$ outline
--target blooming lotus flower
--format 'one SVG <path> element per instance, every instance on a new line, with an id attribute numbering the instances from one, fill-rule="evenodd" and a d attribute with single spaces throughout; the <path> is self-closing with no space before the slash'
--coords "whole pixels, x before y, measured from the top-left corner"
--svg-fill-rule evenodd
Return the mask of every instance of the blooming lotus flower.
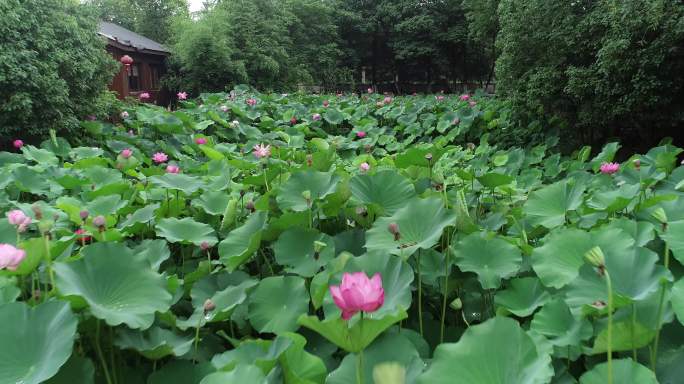
<path id="1" fill-rule="evenodd" d="M 375 311 L 383 305 L 384 301 L 384 291 L 380 274 L 376 273 L 370 280 L 364 272 L 356 272 L 354 273 L 344 273 L 341 284 L 337 286 L 330 286 L 330 291 L 335 303 L 342 311 L 342 318 L 347 321 L 355 314 L 361 311 L 369 313 Z"/>
<path id="2" fill-rule="evenodd" d="M 150 99 L 151 96 L 150 95 L 148 92 L 144 92 L 139 94 L 139 98 L 141 101 L 145 101 Z"/>
<path id="3" fill-rule="evenodd" d="M 18 139 L 13 142 L 13 144 L 14 148 L 19 149 L 23 147 L 24 146 L 24 142 L 22 140 Z"/>
<path id="4" fill-rule="evenodd" d="M 156 152 L 152 157 L 152 159 L 155 163 L 160 164 L 165 162 L 168 160 L 168 156 L 165 153 L 161 152 Z"/>
<path id="5" fill-rule="evenodd" d="M 93 238 L 86 233 L 88 232 L 81 228 L 80 228 L 75 231 L 74 232 L 75 235 L 77 235 L 77 240 L 80 242 L 88 242 L 92 240 L 92 239 Z"/>
<path id="6" fill-rule="evenodd" d="M 459 99 L 462 101 L 467 101 L 471 98 L 470 97 L 468 94 L 464 94 L 459 97 Z"/>
<path id="7" fill-rule="evenodd" d="M 195 143 L 198 145 L 202 145 L 207 144 L 207 139 L 203 137 L 200 137 L 195 139 Z"/>
<path id="8" fill-rule="evenodd" d="M 250 98 L 246 100 L 246 104 L 250 106 L 255 106 L 257 104 L 257 100 L 253 98 Z"/>
<path id="9" fill-rule="evenodd" d="M 127 148 L 127 149 L 122 150 L 120 154 L 122 158 L 127 159 L 129 159 L 132 155 L 133 154 L 132 150 L 131 150 Z"/>
<path id="10" fill-rule="evenodd" d="M 609 163 L 605 163 L 601 164 L 600 168 L 600 172 L 604 174 L 612 174 L 616 173 L 619 169 L 619 165 L 620 164 L 611 162 Z"/>
<path id="11" fill-rule="evenodd" d="M 255 157 L 259 159 L 264 158 L 268 158 L 271 154 L 270 145 L 263 146 L 265 145 L 261 144 L 258 144 L 260 145 L 255 145 L 253 148 L 253 153 Z"/>
<path id="12" fill-rule="evenodd" d="M 127 111 L 123 111 L 120 113 L 120 117 L 123 119 L 125 119 L 129 118 L 129 113 Z"/>
<path id="13" fill-rule="evenodd" d="M 384 104 L 390 104 L 392 102 L 392 98 L 388 96 L 386 96 L 383 101 Z"/>
<path id="14" fill-rule="evenodd" d="M 328 100 L 324 100 L 323 102 L 323 106 L 327 108 L 329 106 L 329 102 Z"/>
<path id="15" fill-rule="evenodd" d="M 316 113 L 312 115 L 312 120 L 315 121 L 320 121 L 321 119 L 321 115 L 317 113 Z"/>
<path id="16" fill-rule="evenodd" d="M 169 173 L 173 174 L 177 174 L 180 172 L 180 168 L 176 165 L 168 165 L 166 168 L 166 172 Z"/>
<path id="17" fill-rule="evenodd" d="M 186 100 L 188 95 L 187 96 L 187 92 L 178 92 L 177 95 L 178 99 L 181 100 Z"/>
<path id="18" fill-rule="evenodd" d="M 8 219 L 9 224 L 17 226 L 17 231 L 21 233 L 26 231 L 27 227 L 31 224 L 32 220 L 31 218 L 25 215 L 23 211 L 19 210 L 11 210 L 6 215 Z"/>
<path id="19" fill-rule="evenodd" d="M 13 271 L 16 270 L 19 265 L 24 259 L 26 256 L 26 252 L 13 246 L 9 244 L 0 244 L 0 270 L 5 269 Z"/>
<path id="20" fill-rule="evenodd" d="M 366 171 L 370 170 L 370 165 L 366 162 L 364 162 L 359 165 L 359 169 L 363 172 L 368 172 Z"/>
<path id="21" fill-rule="evenodd" d="M 364 138 L 366 136 L 366 132 L 364 131 L 358 131 L 356 134 L 357 138 Z"/>
<path id="22" fill-rule="evenodd" d="M 229 109 L 228 106 L 224 105 L 223 104 L 220 108 L 222 112 L 228 112 Z"/>

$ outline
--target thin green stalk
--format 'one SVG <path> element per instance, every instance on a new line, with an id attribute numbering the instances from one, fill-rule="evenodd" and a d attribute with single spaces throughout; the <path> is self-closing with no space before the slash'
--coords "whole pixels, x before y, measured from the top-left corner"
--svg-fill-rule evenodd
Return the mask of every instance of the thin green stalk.
<path id="1" fill-rule="evenodd" d="M 118 383 L 117 374 L 116 375 L 115 354 L 114 356 L 115 351 L 113 341 L 114 340 L 113 333 L 113 328 L 109 326 L 109 330 L 110 352 L 110 361 L 112 373 L 112 378 L 114 383 Z"/>
<path id="2" fill-rule="evenodd" d="M 362 349 L 358 352 L 357 357 L 356 378 L 357 384 L 363 384 L 363 372 L 364 368 L 363 363 L 363 349 Z M 363 322 L 363 312 L 360 312 L 360 323 L 359 321 L 360 332 L 361 336 L 363 334 L 362 330 Z"/>
<path id="3" fill-rule="evenodd" d="M 608 323 L 607 336 L 608 336 L 607 349 L 608 378 L 607 384 L 613 384 L 612 358 L 612 333 L 613 329 L 612 318 L 613 307 L 612 288 L 612 282 L 608 271 L 604 270 L 608 295 Z"/>
<path id="4" fill-rule="evenodd" d="M 447 239 L 447 246 L 445 250 L 445 262 L 444 266 L 445 270 L 444 286 L 443 293 L 442 310 L 441 314 L 440 335 L 440 343 L 443 343 L 444 339 L 445 322 L 448 290 L 449 268 L 450 249 L 449 248 L 449 239 Z M 449 237 L 449 233 L 447 230 L 447 238 Z"/>
<path id="5" fill-rule="evenodd" d="M 635 343 L 635 338 L 636 316 L 636 308 L 635 303 L 632 303 L 631 307 L 632 311 L 631 322 L 631 329 L 632 351 L 632 356 L 634 361 L 636 362 L 637 360 L 637 351 Z"/>
<path id="6" fill-rule="evenodd" d="M 664 281 L 661 286 L 658 309 L 657 314 L 657 322 L 656 333 L 651 352 L 651 369 L 655 372 L 656 368 L 658 349 L 660 333 L 662 327 L 664 307 L 665 307 L 664 302 L 666 290 L 666 284 Z M 664 252 L 664 265 L 666 269 L 669 269 L 669 245 L 666 241 Z"/>
<path id="7" fill-rule="evenodd" d="M 194 338 L 194 349 L 195 355 L 194 357 L 196 362 L 198 362 L 198 347 L 199 337 L 199 333 L 201 326 L 202 316 L 200 316 L 198 320 L 198 322 Z"/>
<path id="8" fill-rule="evenodd" d="M 110 376 L 108 367 L 101 348 L 100 343 L 100 321 L 98 318 L 96 321 L 96 331 L 94 344 L 96 351 L 104 372 L 107 384 L 111 384 L 113 383 Z"/>
<path id="9" fill-rule="evenodd" d="M 54 273 L 52 268 L 52 264 L 50 248 L 48 234 L 43 234 L 44 243 L 45 247 L 45 254 L 50 285 L 52 290 L 56 289 L 54 281 Z M 46 287 L 45 296 L 47 300 L 47 295 L 48 291 Z"/>
<path id="10" fill-rule="evenodd" d="M 422 303 L 422 280 L 420 264 L 421 264 L 421 250 L 419 247 L 418 252 L 417 263 L 418 285 L 418 302 L 419 330 L 422 337 L 423 335 L 423 326 Z"/>

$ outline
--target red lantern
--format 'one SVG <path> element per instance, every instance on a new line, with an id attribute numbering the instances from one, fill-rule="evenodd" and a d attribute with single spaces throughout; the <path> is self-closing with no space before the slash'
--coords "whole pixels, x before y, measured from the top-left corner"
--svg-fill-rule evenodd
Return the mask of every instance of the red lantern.
<path id="1" fill-rule="evenodd" d="M 132 65 L 134 61 L 133 60 L 129 55 L 125 55 L 121 57 L 120 62 L 125 65 L 127 72 L 130 76 L 131 70 L 131 63 Z"/>

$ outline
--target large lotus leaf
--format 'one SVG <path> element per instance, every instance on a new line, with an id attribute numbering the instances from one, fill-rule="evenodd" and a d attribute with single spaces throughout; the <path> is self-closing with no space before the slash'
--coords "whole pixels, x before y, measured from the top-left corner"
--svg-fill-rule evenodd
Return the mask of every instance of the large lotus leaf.
<path id="1" fill-rule="evenodd" d="M 527 216 L 533 224 L 541 225 L 547 228 L 554 228 L 560 226 L 565 222 L 567 212 L 575 210 L 579 207 L 582 202 L 582 198 L 585 187 L 580 183 L 572 179 L 560 181 L 542 188 L 530 194 L 528 199 L 523 208 Z"/>
<path id="2" fill-rule="evenodd" d="M 484 289 L 495 289 L 499 287 L 502 279 L 512 276 L 519 270 L 522 260 L 521 252 L 517 247 L 502 239 L 489 234 L 483 233 L 475 232 L 462 239 L 453 249 L 456 263 L 462 271 L 473 272 L 478 275 L 478 280 Z"/>
<path id="3" fill-rule="evenodd" d="M 246 301 L 249 290 L 257 284 L 257 281 L 249 278 L 245 273 L 239 271 L 231 273 L 222 273 L 212 274 L 201 279 L 193 285 L 191 293 L 192 302 L 194 309 L 193 313 L 187 320 L 177 319 L 177 326 L 181 329 L 186 329 L 192 327 L 204 326 L 208 322 L 213 322 L 224 321 L 229 318 L 235 308 L 239 305 Z M 215 309 L 208 313 L 204 313 L 204 304 L 209 298 L 214 303 Z"/>
<path id="4" fill-rule="evenodd" d="M 117 195 L 106 195 L 97 197 L 93 200 L 87 203 L 85 207 L 93 217 L 100 215 L 104 216 L 113 215 L 117 213 L 119 209 L 123 208 L 127 203 L 126 201 L 122 201 L 121 196 Z"/>
<path id="5" fill-rule="evenodd" d="M 286 272 L 290 273 L 294 273 L 304 277 L 311 277 L 330 261 L 335 255 L 335 243 L 333 238 L 314 229 L 295 227 L 282 233 L 273 247 L 276 261 L 281 265 L 288 266 Z M 315 248 L 314 242 L 320 242 L 327 245 L 316 255 Z"/>
<path id="6" fill-rule="evenodd" d="M 144 259 L 149 263 L 151 268 L 156 271 L 158 270 L 162 263 L 170 257 L 170 251 L 168 247 L 168 243 L 164 240 L 160 239 L 151 240 L 149 239 L 142 242 L 134 249 L 134 253 L 140 258 Z"/>
<path id="7" fill-rule="evenodd" d="M 161 176 L 152 176 L 149 181 L 154 185 L 158 187 L 173 190 L 178 190 L 187 194 L 191 194 L 204 187 L 204 183 L 199 178 L 187 175 L 181 173 L 177 174 L 168 173 Z"/>
<path id="8" fill-rule="evenodd" d="M 74 354 L 72 354 L 68 361 L 62 366 L 57 374 L 48 380 L 43 383 L 45 384 L 94 384 L 94 377 L 95 369 L 91 360 Z"/>
<path id="9" fill-rule="evenodd" d="M 612 372 L 613 383 L 628 384 L 658 384 L 655 374 L 649 369 L 642 365 L 637 363 L 630 359 L 620 359 L 612 361 Z M 579 384 L 603 384 L 608 383 L 608 362 L 597 365 L 591 370 L 583 374 L 580 378 Z"/>
<path id="10" fill-rule="evenodd" d="M 383 332 L 394 324 L 406 318 L 408 314 L 403 310 L 401 310 L 392 315 L 387 315 L 378 319 L 366 317 L 355 322 L 346 321 L 339 317 L 326 319 L 322 321 L 317 316 L 308 316 L 302 315 L 298 320 L 299 324 L 316 332 L 339 347 L 351 353 L 357 353 L 364 349 L 378 337 Z"/>
<path id="11" fill-rule="evenodd" d="M 309 304 L 309 298 L 304 279 L 293 276 L 276 276 L 263 279 L 250 296 L 249 305 L 249 318 L 252 325 L 260 332 L 269 332 L 273 333 L 295 331 L 298 327 L 297 320 L 300 315 L 307 313 Z"/>
<path id="12" fill-rule="evenodd" d="M 365 246 L 368 251 L 379 250 L 407 258 L 419 248 L 428 249 L 435 245 L 441 237 L 443 229 L 455 223 L 456 217 L 454 213 L 445 209 L 442 199 L 432 197 L 425 199 L 413 199 L 402 208 L 398 210 L 390 217 L 383 217 L 376 220 L 371 229 L 366 232 L 366 241 Z M 395 236 L 387 230 L 390 223 L 397 224 L 400 234 L 399 240 L 395 242 Z"/>
<path id="13" fill-rule="evenodd" d="M 286 383 L 319 384 L 323 383 L 328 373 L 327 369 L 322 359 L 304 349 L 307 341 L 306 338 L 296 333 L 285 333 L 280 336 L 292 340 L 292 345 L 280 355 L 279 362 L 283 370 L 284 378 Z"/>
<path id="14" fill-rule="evenodd" d="M 665 280 L 672 281 L 672 274 L 665 268 L 657 263 L 659 258 L 657 254 L 649 249 L 641 247 L 634 247 L 618 254 L 610 252 L 606 254 L 606 265 L 613 281 L 613 288 L 616 293 L 634 300 L 643 300 L 658 289 L 661 281 Z"/>
<path id="15" fill-rule="evenodd" d="M 655 228 L 652 223 L 644 221 L 637 221 L 624 217 L 611 221 L 608 225 L 608 227 L 614 227 L 619 228 L 633 237 L 637 246 L 646 246 L 655 236 Z"/>
<path id="16" fill-rule="evenodd" d="M 539 307 L 543 305 L 551 299 L 551 295 L 546 291 L 538 278 L 534 277 L 524 277 L 511 280 L 510 285 L 507 289 L 497 292 L 495 298 L 495 304 L 503 307 L 510 312 L 519 317 L 525 317 L 530 315 Z"/>
<path id="17" fill-rule="evenodd" d="M 655 336 L 656 332 L 646 327 L 638 322 L 633 323 L 628 320 L 618 322 L 614 322 L 612 332 L 613 332 L 611 340 L 612 351 L 616 352 L 621 351 L 629 351 L 633 349 L 639 349 L 650 344 Z M 607 352 L 608 348 L 608 331 L 606 326 L 595 338 L 592 350 L 592 354 L 601 354 Z"/>
<path id="18" fill-rule="evenodd" d="M 548 352 L 537 348 L 533 339 L 511 318 L 495 317 L 482 324 L 469 327 L 457 343 L 447 343 L 439 345 L 435 352 L 432 364 L 424 374 L 419 377 L 418 383 L 441 384 L 544 384 L 549 382 L 554 373 Z"/>
<path id="19" fill-rule="evenodd" d="M 414 344 L 402 333 L 388 333 L 381 336 L 371 344 L 368 348 L 363 351 L 363 368 L 362 377 L 364 383 L 374 383 L 373 374 L 374 368 L 380 364 L 392 362 L 397 363 L 405 369 L 405 383 L 410 384 L 415 382 L 417 377 L 423 370 L 424 364 Z M 343 360 L 339 367 L 328 376 L 325 384 L 346 384 L 356 382 L 357 368 L 357 354 L 348 354 Z"/>
<path id="20" fill-rule="evenodd" d="M 160 220 L 156 227 L 157 235 L 165 238 L 170 242 L 175 243 L 191 243 L 199 246 L 205 242 L 210 245 L 216 244 L 217 240 L 215 232 L 213 228 L 207 224 L 198 222 L 188 217 L 182 219 L 172 218 L 167 218 Z"/>
<path id="21" fill-rule="evenodd" d="M 262 231 L 266 223 L 267 213 L 262 210 L 251 215 L 247 221 L 240 227 L 235 229 L 229 233 L 225 239 L 220 242 L 218 249 L 221 261 L 231 272 L 248 260 L 259 247 L 261 240 Z"/>
<path id="22" fill-rule="evenodd" d="M 179 335 L 172 331 L 155 326 L 145 331 L 139 331 L 122 328 L 117 331 L 117 337 L 114 344 L 123 349 L 131 349 L 135 350 L 148 359 L 156 360 L 170 355 L 177 356 L 181 356 L 187 353 L 192 346 L 194 339 L 190 336 L 185 336 Z"/>
<path id="23" fill-rule="evenodd" d="M 369 253 L 362 256 L 349 259 L 342 270 L 330 279 L 326 287 L 324 299 L 324 311 L 327 319 L 329 318 L 342 315 L 340 309 L 335 305 L 329 292 L 329 285 L 340 285 L 343 273 L 364 272 L 370 277 L 376 273 L 380 273 L 384 291 L 384 303 L 379 309 L 372 313 L 365 314 L 366 317 L 377 319 L 387 315 L 394 315 L 397 311 L 402 309 L 406 310 L 410 307 L 412 298 L 411 285 L 414 279 L 414 274 L 410 265 L 398 257 L 384 253 Z"/>
<path id="24" fill-rule="evenodd" d="M 682 278 L 673 285 L 671 290 L 672 294 L 671 303 L 674 311 L 680 323 L 684 324 L 684 278 Z"/>
<path id="25" fill-rule="evenodd" d="M 566 303 L 560 299 L 557 299 L 545 304 L 540 311 L 536 313 L 532 321 L 530 329 L 548 338 L 553 345 L 558 346 L 578 346 L 581 341 L 587 340 L 592 337 L 593 331 L 591 323 L 586 319 L 582 318 L 577 315 L 572 313 Z"/>
<path id="26" fill-rule="evenodd" d="M 493 189 L 497 187 L 509 184 L 515 179 L 509 175 L 494 172 L 490 172 L 478 177 L 477 176 L 477 180 L 485 187 L 489 189 Z"/>
<path id="27" fill-rule="evenodd" d="M 224 191 L 206 191 L 198 198 L 192 201 L 192 205 L 202 208 L 206 212 L 212 215 L 222 215 L 225 211 L 231 197 L 230 194 Z"/>
<path id="28" fill-rule="evenodd" d="M 31 145 L 26 145 L 21 148 L 25 158 L 28 160 L 32 160 L 39 164 L 47 166 L 52 165 L 57 165 L 59 162 L 58 158 L 51 152 L 47 150 L 37 148 Z"/>
<path id="29" fill-rule="evenodd" d="M 673 256 L 681 263 L 684 264 L 684 220 L 680 220 L 668 223 L 667 229 L 664 233 L 660 234 L 661 238 L 666 241 L 672 251 Z"/>
<path id="30" fill-rule="evenodd" d="M 323 113 L 323 118 L 329 123 L 335 125 L 341 124 L 344 119 L 345 119 L 345 115 L 342 112 L 335 108 L 328 108 L 324 114 Z"/>
<path id="31" fill-rule="evenodd" d="M 283 209 L 289 209 L 295 211 L 305 211 L 309 209 L 310 205 L 306 200 L 304 194 L 308 192 L 311 204 L 316 201 L 324 198 L 334 192 L 338 184 L 339 177 L 331 172 L 319 172 L 310 170 L 295 173 L 285 182 L 276 198 L 278 205 Z"/>
<path id="32" fill-rule="evenodd" d="M 148 384 L 199 384 L 204 377 L 216 370 L 213 367 L 209 362 L 196 364 L 190 361 L 182 360 L 173 360 L 151 374 L 148 378 Z"/>
<path id="33" fill-rule="evenodd" d="M 45 302 L 31 309 L 27 304 L 18 302 L 0 305 L 0 342 L 0 383 L 10 383 L 38 384 L 54 376 L 71 355 L 78 321 L 70 309 L 67 303 L 59 301 Z"/>
<path id="34" fill-rule="evenodd" d="M 240 365 L 230 372 L 217 372 L 210 374 L 203 379 L 199 384 L 244 384 L 248 383 L 252 384 L 267 384 L 268 382 L 260 369 L 253 365 Z"/>
<path id="35" fill-rule="evenodd" d="M 125 221 L 120 224 L 119 229 L 126 230 L 132 227 L 137 224 L 145 224 L 150 222 L 156 218 L 155 211 L 160 208 L 161 205 L 158 203 L 154 203 L 137 210 L 127 217 Z"/>
<path id="36" fill-rule="evenodd" d="M 265 374 L 273 369 L 284 352 L 290 348 L 293 344 L 293 339 L 286 337 L 277 337 L 275 340 L 249 339 L 242 342 L 235 348 L 212 357 L 212 365 L 216 368 L 223 371 L 227 371 L 231 370 L 237 366 L 247 364 L 252 364 L 260 368 Z"/>
<path id="37" fill-rule="evenodd" d="M 167 283 L 164 277 L 151 270 L 147 262 L 135 256 L 132 250 L 119 243 L 98 243 L 86 247 L 82 250 L 83 258 L 74 261 L 55 263 L 56 283 L 61 294 L 67 296 L 80 296 L 87 302 L 93 315 L 106 321 L 109 325 L 114 326 L 124 323 L 131 328 L 147 329 L 151 326 L 156 312 L 166 312 L 171 304 L 172 297 L 166 288 Z"/>
<path id="38" fill-rule="evenodd" d="M 353 199 L 362 204 L 374 206 L 376 212 L 381 215 L 391 216 L 399 209 L 405 206 L 407 202 L 415 196 L 415 190 L 413 184 L 407 179 L 399 174 L 394 170 L 381 170 L 374 174 L 360 174 L 353 177 L 350 181 L 350 185 Z"/>
<path id="39" fill-rule="evenodd" d="M 595 191 L 591 199 L 587 202 L 587 206 L 597 210 L 602 210 L 611 213 L 623 210 L 630 204 L 632 200 L 639 192 L 641 186 L 638 184 L 626 184 L 617 189 Z"/>

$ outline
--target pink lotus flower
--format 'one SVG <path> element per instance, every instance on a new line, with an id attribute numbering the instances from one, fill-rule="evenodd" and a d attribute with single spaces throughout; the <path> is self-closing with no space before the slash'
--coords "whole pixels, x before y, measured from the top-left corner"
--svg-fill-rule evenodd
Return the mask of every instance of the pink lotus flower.
<path id="1" fill-rule="evenodd" d="M 255 106 L 257 104 L 257 100 L 253 98 L 250 98 L 246 100 L 246 104 L 250 106 Z"/>
<path id="2" fill-rule="evenodd" d="M 293 125 L 297 123 L 297 119 L 296 117 L 292 117 L 290 120 L 290 123 Z"/>
<path id="3" fill-rule="evenodd" d="M 255 157 L 259 159 L 264 158 L 268 158 L 271 154 L 270 145 L 263 146 L 265 145 L 261 144 L 258 144 L 260 145 L 255 145 L 253 148 L 253 153 Z"/>
<path id="4" fill-rule="evenodd" d="M 166 172 L 169 173 L 173 174 L 177 174 L 180 172 L 180 168 L 176 165 L 168 165 L 166 168 Z"/>
<path id="5" fill-rule="evenodd" d="M 611 163 L 605 163 L 601 164 L 600 168 L 600 172 L 604 174 L 613 174 L 617 172 L 618 172 L 620 165 L 617 163 L 609 162 Z"/>
<path id="6" fill-rule="evenodd" d="M 73 232 L 77 236 L 77 240 L 80 242 L 88 242 L 92 240 L 92 236 L 88 236 L 87 231 L 81 228 L 80 228 Z"/>
<path id="7" fill-rule="evenodd" d="M 373 90 L 370 86 L 367 90 L 368 95 L 369 94 L 372 94 L 373 92 Z"/>
<path id="8" fill-rule="evenodd" d="M 384 98 L 384 101 L 383 99 L 384 104 L 390 104 L 392 102 L 392 98 L 388 96 Z"/>
<path id="9" fill-rule="evenodd" d="M 32 220 L 31 218 L 25 215 L 23 211 L 19 210 L 12 210 L 7 213 L 8 222 L 12 225 L 17 226 L 17 231 L 21 233 L 26 231 L 27 227 L 31 224 Z"/>
<path id="10" fill-rule="evenodd" d="M 364 131 L 358 131 L 356 134 L 357 138 L 361 138 L 359 139 L 366 137 L 366 132 Z"/>
<path id="11" fill-rule="evenodd" d="M 224 105 L 223 104 L 220 108 L 222 112 L 228 112 L 229 109 L 228 106 Z"/>
<path id="12" fill-rule="evenodd" d="M 160 164 L 165 162 L 168 160 L 168 156 L 165 153 L 161 152 L 156 152 L 152 157 L 152 159 L 155 163 Z"/>
<path id="13" fill-rule="evenodd" d="M 443 101 L 445 98 L 445 96 L 441 95 L 439 95 L 435 97 L 437 101 Z"/>
<path id="14" fill-rule="evenodd" d="M 364 162 L 359 165 L 360 172 L 366 172 L 370 170 L 370 165 L 366 162 Z"/>
<path id="15" fill-rule="evenodd" d="M 469 105 L 470 107 L 474 107 L 478 104 L 474 101 L 469 101 Z"/>
<path id="16" fill-rule="evenodd" d="M 320 121 L 321 119 L 321 115 L 317 113 L 316 113 L 312 115 L 312 120 L 315 121 Z"/>
<path id="17" fill-rule="evenodd" d="M 323 102 L 323 106 L 327 108 L 329 106 L 329 102 L 328 100 L 324 100 Z"/>
<path id="18" fill-rule="evenodd" d="M 470 97 L 468 94 L 464 94 L 459 97 L 459 99 L 462 101 L 467 101 L 471 98 Z"/>
<path id="19" fill-rule="evenodd" d="M 351 274 L 347 273 L 343 273 L 342 283 L 338 286 L 330 286 L 330 291 L 335 303 L 342 311 L 342 318 L 347 321 L 355 314 L 360 311 L 369 313 L 375 311 L 383 305 L 384 301 L 384 293 L 380 273 L 376 273 L 370 280 L 364 272 L 356 272 Z"/>
<path id="20" fill-rule="evenodd" d="M 129 118 L 129 113 L 127 111 L 123 111 L 120 113 L 120 117 L 123 119 L 125 119 Z"/>
<path id="21" fill-rule="evenodd" d="M 177 95 L 178 99 L 181 100 L 186 100 L 188 96 L 186 92 L 178 92 Z"/>
<path id="22" fill-rule="evenodd" d="M 127 159 L 129 159 L 132 155 L 133 154 L 132 150 L 131 150 L 127 148 L 127 149 L 122 150 L 120 154 L 122 158 Z"/>
<path id="23" fill-rule="evenodd" d="M 200 137 L 195 139 L 195 143 L 198 145 L 203 145 L 208 143 L 207 139 L 203 137 Z"/>
<path id="24" fill-rule="evenodd" d="M 139 94 L 139 98 L 141 101 L 145 101 L 150 99 L 151 96 L 150 95 L 148 92 L 144 92 Z"/>
<path id="25" fill-rule="evenodd" d="M 24 259 L 26 256 L 26 252 L 13 246 L 9 244 L 0 244 L 0 270 L 5 269 L 13 271 L 16 270 L 19 265 Z"/>
<path id="26" fill-rule="evenodd" d="M 23 147 L 24 146 L 24 142 L 22 140 L 18 139 L 13 142 L 13 144 L 14 148 L 19 149 Z"/>

